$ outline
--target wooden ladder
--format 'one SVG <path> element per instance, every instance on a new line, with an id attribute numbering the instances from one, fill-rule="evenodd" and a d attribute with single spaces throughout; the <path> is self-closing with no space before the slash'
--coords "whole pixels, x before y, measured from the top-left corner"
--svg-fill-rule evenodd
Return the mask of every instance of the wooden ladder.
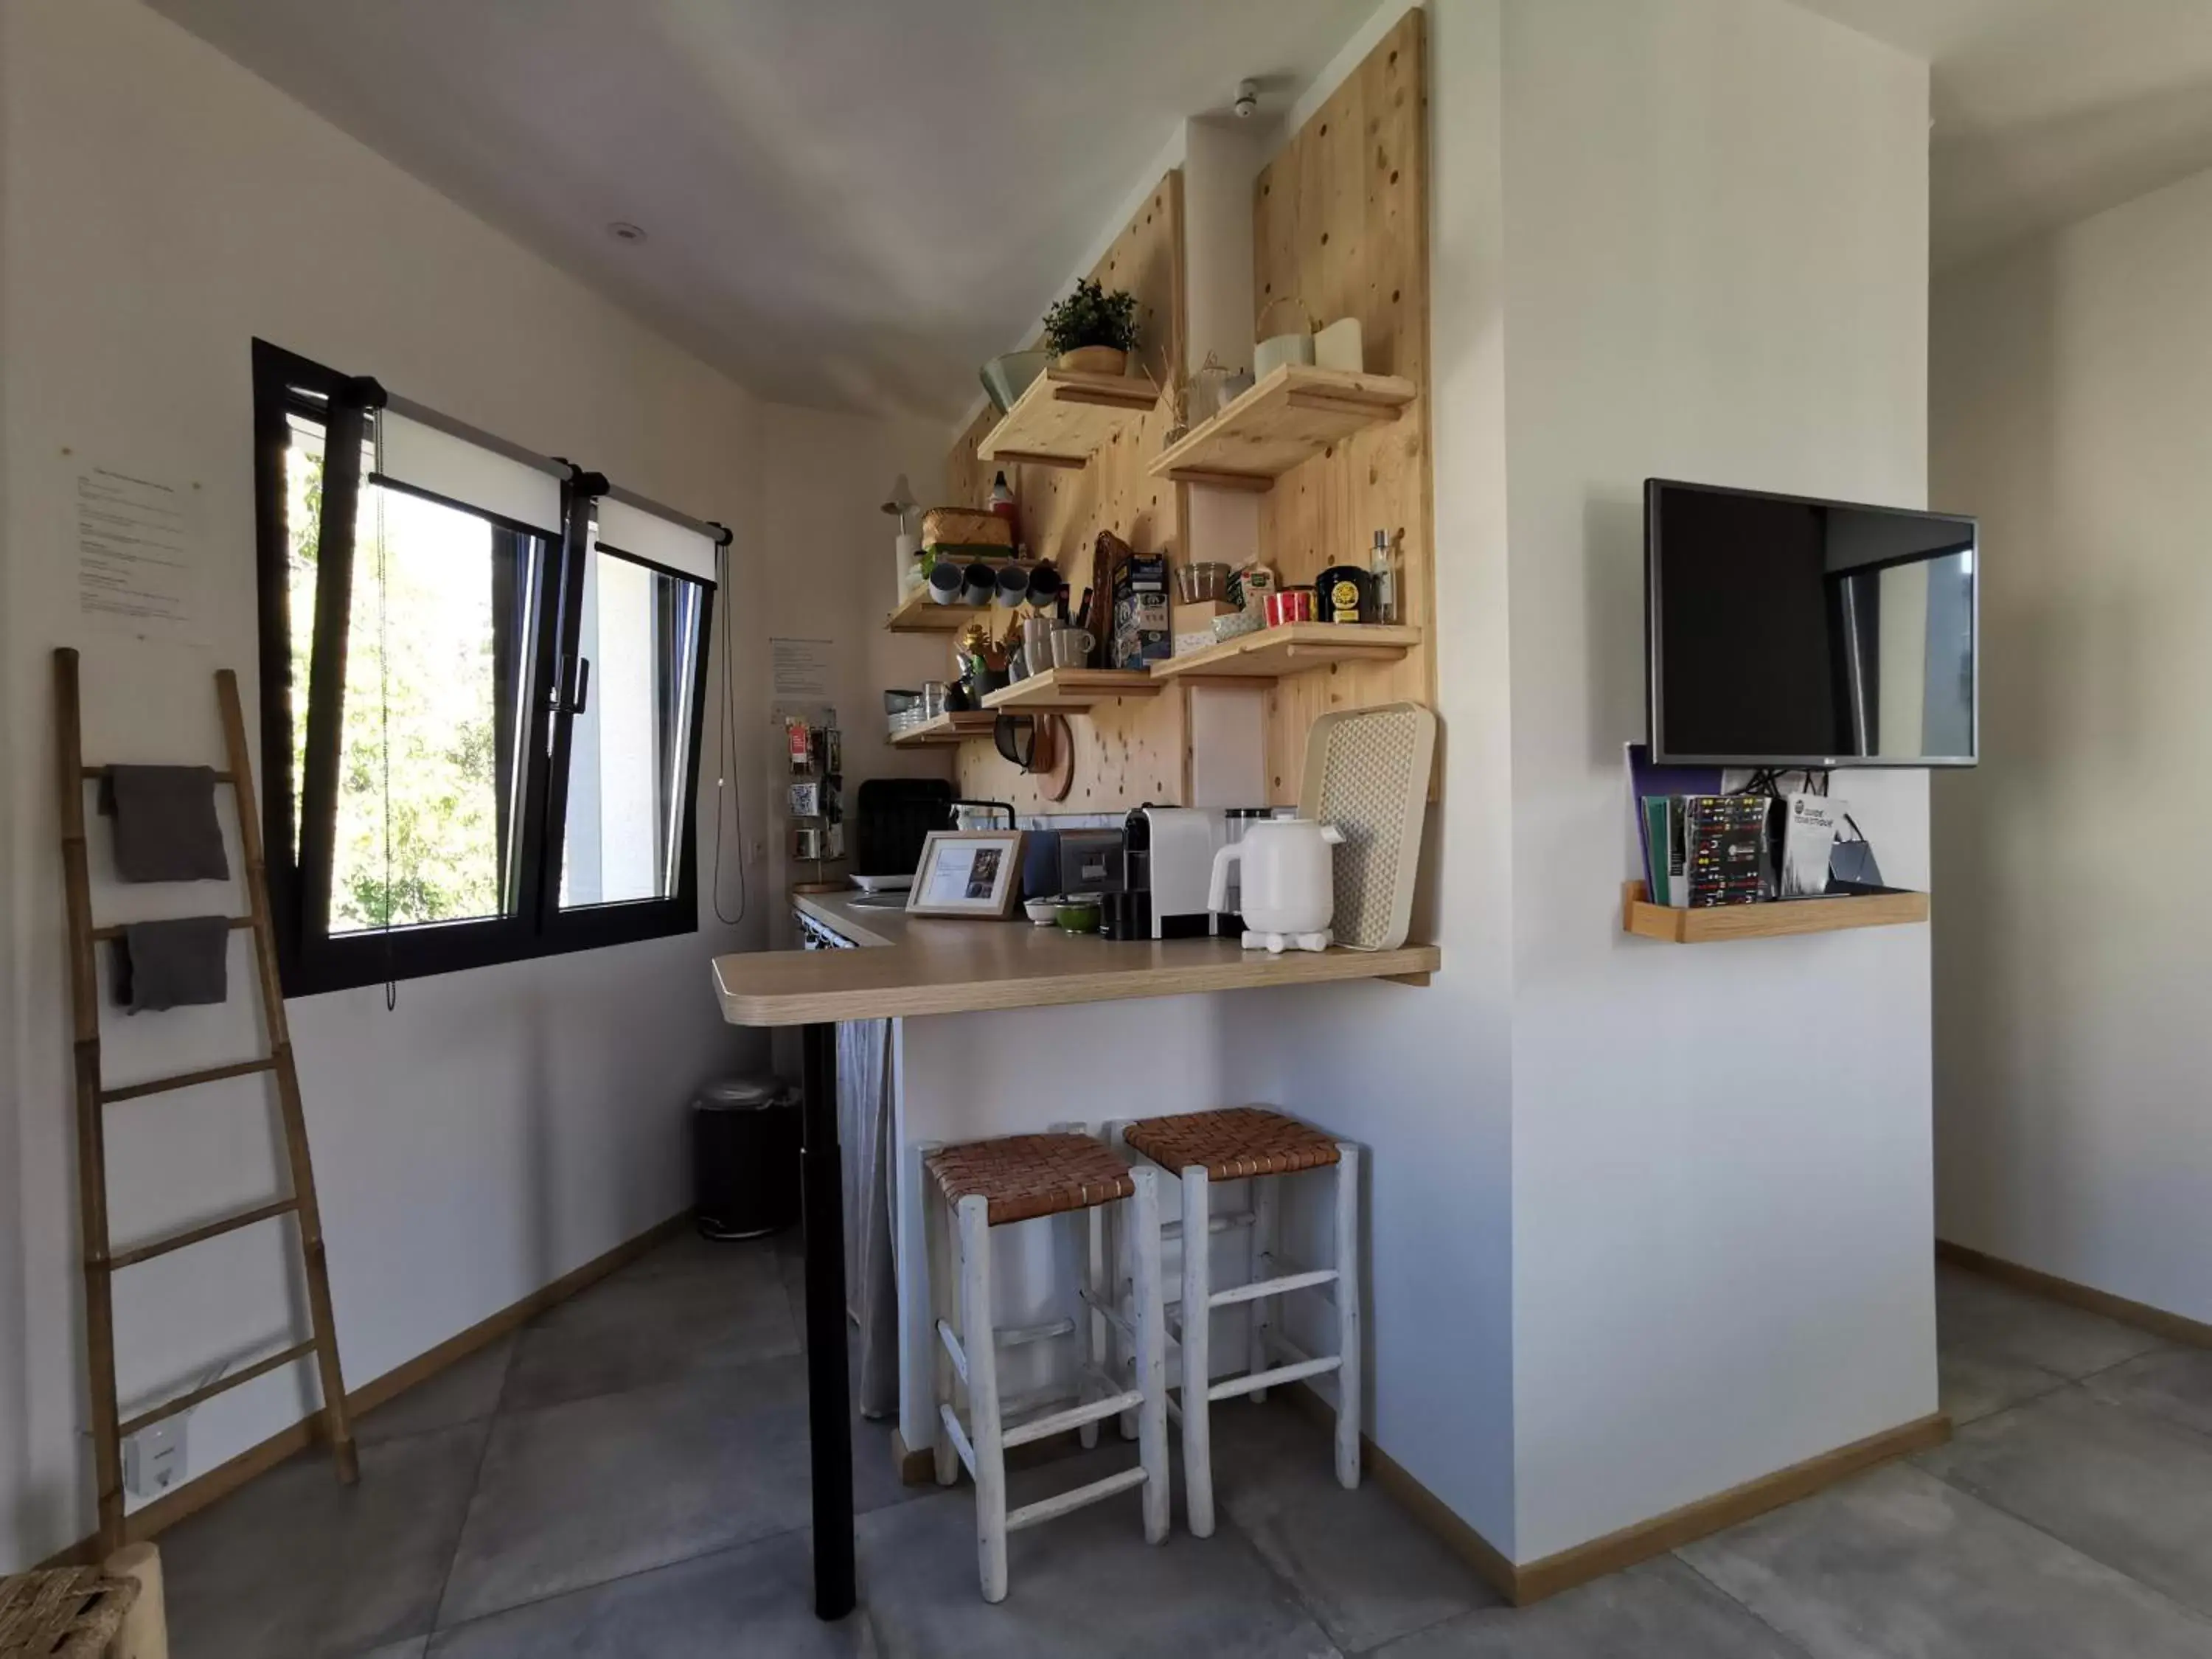
<path id="1" fill-rule="evenodd" d="M 216 777 L 234 791 L 249 914 L 230 926 L 252 932 L 270 1050 L 266 1056 L 112 1088 L 102 1085 L 99 988 L 94 945 L 121 937 L 122 927 L 93 926 L 84 809 L 84 788 L 102 773 L 83 764 L 78 653 L 64 647 L 56 652 L 58 764 L 74 1024 L 80 1215 L 86 1287 L 88 1359 L 100 1550 L 104 1557 L 125 1541 L 121 1446 L 124 1438 L 312 1352 L 319 1364 L 324 1425 L 341 1483 L 352 1485 L 358 1471 L 336 1342 L 323 1240 L 295 1066 L 283 1007 L 250 756 L 234 673 L 222 669 L 214 676 L 230 765 Z M 288 1213 L 296 1217 L 305 1267 L 312 1333 L 307 1339 L 125 1420 L 118 1420 L 111 1280 L 115 1272 Z M 111 1249 L 107 1209 L 104 1109 L 110 1104 L 261 1072 L 276 1075 L 292 1195 L 119 1251 Z"/>

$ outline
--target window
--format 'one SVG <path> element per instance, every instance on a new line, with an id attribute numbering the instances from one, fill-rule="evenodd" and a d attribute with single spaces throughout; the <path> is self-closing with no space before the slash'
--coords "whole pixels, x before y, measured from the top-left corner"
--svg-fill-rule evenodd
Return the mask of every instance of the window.
<path id="1" fill-rule="evenodd" d="M 693 812 L 718 532 L 612 488 L 599 476 L 532 456 L 258 341 L 254 343 L 266 840 L 286 992 L 297 995 L 696 929 Z"/>

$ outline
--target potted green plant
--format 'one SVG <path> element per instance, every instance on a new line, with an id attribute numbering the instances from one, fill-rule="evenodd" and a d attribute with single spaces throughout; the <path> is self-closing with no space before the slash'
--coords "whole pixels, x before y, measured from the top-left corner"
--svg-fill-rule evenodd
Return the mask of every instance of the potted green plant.
<path id="1" fill-rule="evenodd" d="M 1073 293 L 1049 309 L 1042 321 L 1046 343 L 1061 368 L 1112 375 L 1127 374 L 1127 354 L 1137 346 L 1136 301 L 1126 289 L 1107 293 L 1099 282 L 1079 278 Z"/>

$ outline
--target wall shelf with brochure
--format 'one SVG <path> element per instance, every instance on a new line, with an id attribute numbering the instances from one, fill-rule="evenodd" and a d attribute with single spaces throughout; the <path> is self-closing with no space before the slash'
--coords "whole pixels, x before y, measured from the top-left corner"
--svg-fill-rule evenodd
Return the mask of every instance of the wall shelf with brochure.
<path id="1" fill-rule="evenodd" d="M 1685 908 L 1650 902 L 1640 879 L 1625 884 L 1622 897 L 1623 932 L 1668 943 L 1703 944 L 1750 938 L 1773 937 L 1874 927 L 1916 924 L 1929 919 L 1929 898 L 1926 893 L 1890 889 L 1856 890 L 1820 897 Z"/>

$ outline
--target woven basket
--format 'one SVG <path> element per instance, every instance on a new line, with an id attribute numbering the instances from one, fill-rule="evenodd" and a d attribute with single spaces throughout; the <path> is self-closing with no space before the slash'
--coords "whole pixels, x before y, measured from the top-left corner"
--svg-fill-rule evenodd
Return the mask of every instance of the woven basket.
<path id="1" fill-rule="evenodd" d="M 1007 520 L 993 512 L 942 507 L 927 509 L 923 515 L 921 541 L 925 549 L 957 548 L 966 553 L 992 550 L 1012 552 L 1013 545 L 1012 526 Z"/>

